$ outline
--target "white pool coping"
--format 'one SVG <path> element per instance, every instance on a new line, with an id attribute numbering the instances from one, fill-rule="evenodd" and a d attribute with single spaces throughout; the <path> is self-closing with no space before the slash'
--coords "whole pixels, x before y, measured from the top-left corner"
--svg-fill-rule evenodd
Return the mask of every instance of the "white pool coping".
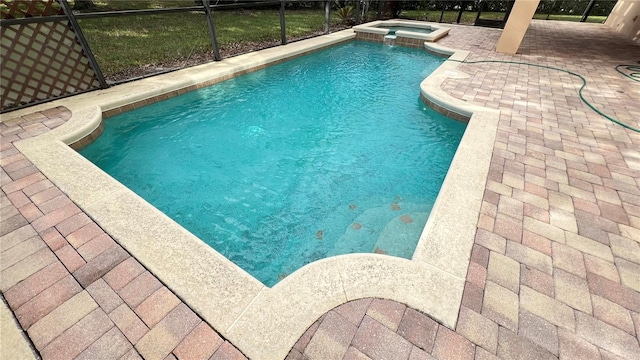
<path id="1" fill-rule="evenodd" d="M 424 97 L 452 111 L 470 115 L 470 120 L 414 254 L 411 260 L 376 254 L 349 254 L 316 261 L 296 271 L 271 288 L 264 285 L 66 145 L 84 137 L 98 127 L 102 120 L 102 112 L 173 91 L 355 38 L 354 31 L 350 29 L 335 33 L 189 68 L 43 104 L 5 114 L 1 118 L 9 119 L 57 106 L 65 106 L 74 114 L 64 125 L 37 137 L 16 142 L 16 147 L 109 234 L 219 332 L 251 359 L 283 359 L 308 327 L 324 313 L 343 303 L 365 297 L 385 298 L 401 302 L 426 313 L 449 328 L 455 328 L 497 128 L 499 111 L 472 106 L 447 94 L 439 87 L 447 78 L 466 76 L 457 70 L 458 63 L 447 61 L 421 83 L 420 90 Z M 450 53 L 463 60 L 468 53 L 436 46 L 431 51 Z"/>
<path id="2" fill-rule="evenodd" d="M 23 332 L 21 327 L 17 322 L 11 310 L 4 301 L 0 301 L 0 332 L 1 336 L 0 359 L 8 359 L 35 360 L 40 358 L 35 353 L 26 337 L 26 333 Z"/>
<path id="3" fill-rule="evenodd" d="M 376 21 L 352 27 L 356 31 L 377 34 L 387 35 L 390 31 L 387 27 L 401 26 L 402 27 L 409 27 L 432 30 L 433 31 L 427 34 L 423 33 L 400 30 L 395 32 L 395 36 L 423 40 L 426 42 L 435 42 L 448 34 L 451 28 L 435 23 L 401 19 L 391 19 L 393 20 Z"/>

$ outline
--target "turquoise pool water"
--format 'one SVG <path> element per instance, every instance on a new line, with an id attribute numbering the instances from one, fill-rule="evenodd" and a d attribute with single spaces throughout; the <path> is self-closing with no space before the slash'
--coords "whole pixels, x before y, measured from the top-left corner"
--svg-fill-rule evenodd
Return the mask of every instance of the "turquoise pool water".
<path id="1" fill-rule="evenodd" d="M 332 255 L 361 252 L 377 252 L 410 258 L 465 128 L 465 124 L 447 118 L 427 108 L 419 98 L 419 83 L 443 61 L 421 50 L 364 42 L 349 42 L 107 119 L 104 134 L 80 153 L 268 286 L 308 263 Z"/>

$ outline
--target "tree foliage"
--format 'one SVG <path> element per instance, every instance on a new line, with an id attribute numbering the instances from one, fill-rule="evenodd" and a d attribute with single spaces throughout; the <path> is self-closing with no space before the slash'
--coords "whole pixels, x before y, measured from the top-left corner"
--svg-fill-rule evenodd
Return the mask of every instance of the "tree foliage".
<path id="1" fill-rule="evenodd" d="M 73 10 L 82 11 L 89 11 L 95 9 L 96 6 L 93 0 L 75 0 Z"/>
<path id="2" fill-rule="evenodd" d="M 461 7 L 465 11 L 477 12 L 482 2 L 484 5 L 483 11 L 496 12 L 505 12 L 512 1 L 506 0 L 466 0 L 461 1 L 447 0 L 423 0 L 421 1 L 401 1 L 403 10 L 418 10 L 459 11 Z M 589 3 L 587 0 L 541 0 L 538 6 L 537 13 L 549 13 L 555 15 L 582 15 Z M 617 0 L 597 0 L 590 14 L 596 16 L 605 16 L 610 13 Z"/>

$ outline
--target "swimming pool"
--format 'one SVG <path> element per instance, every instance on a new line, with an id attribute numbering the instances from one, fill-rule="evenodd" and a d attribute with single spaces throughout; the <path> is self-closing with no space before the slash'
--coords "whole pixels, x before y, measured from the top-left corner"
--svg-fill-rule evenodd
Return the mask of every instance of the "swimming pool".
<path id="1" fill-rule="evenodd" d="M 79 95 L 53 103 L 69 108 L 73 115 L 66 123 L 47 133 L 13 143 L 42 173 L 62 190 L 115 240 L 219 332 L 252 359 L 285 358 L 291 348 L 309 326 L 326 312 L 348 301 L 368 297 L 388 299 L 404 303 L 431 316 L 450 329 L 456 327 L 471 252 L 476 231 L 500 117 L 499 111 L 473 105 L 448 94 L 443 88 L 448 79 L 465 76 L 458 61 L 446 61 L 420 84 L 420 97 L 427 103 L 445 112 L 469 121 L 416 249 L 411 259 L 367 253 L 334 256 L 311 263 L 296 271 L 272 287 L 266 286 L 75 151 L 73 147 L 81 146 L 101 132 L 104 118 L 191 91 L 304 54 L 351 40 L 360 36 L 349 29 L 343 31 L 267 49 Z M 422 44 L 431 51 L 461 62 L 469 53 L 433 44 Z M 43 104 L 42 110 L 52 105 Z"/>
<path id="2" fill-rule="evenodd" d="M 82 154 L 268 286 L 304 265 L 326 256 L 355 252 L 381 252 L 410 258 L 466 125 L 427 109 L 419 99 L 419 83 L 442 62 L 421 50 L 358 42 L 350 42 L 108 119 L 104 134 Z"/>

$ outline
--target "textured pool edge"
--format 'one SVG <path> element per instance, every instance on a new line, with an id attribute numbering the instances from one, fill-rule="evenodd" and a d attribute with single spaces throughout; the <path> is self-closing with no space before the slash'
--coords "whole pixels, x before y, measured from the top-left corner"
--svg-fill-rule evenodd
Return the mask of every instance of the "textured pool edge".
<path id="1" fill-rule="evenodd" d="M 0 359 L 21 359 L 25 360 L 30 359 L 37 359 L 39 358 L 35 353 L 20 326 L 15 319 L 11 310 L 3 300 L 0 304 L 0 334 L 2 334 L 2 345 L 0 348 Z"/>
<path id="2" fill-rule="evenodd" d="M 257 359 L 284 358 L 297 339 L 317 318 L 330 309 L 347 301 L 365 297 L 377 297 L 397 300 L 425 312 L 450 328 L 455 328 L 473 239 L 467 230 L 476 226 L 480 206 L 469 206 L 469 199 L 481 199 L 491 154 L 476 150 L 480 142 L 492 148 L 497 126 L 497 112 L 475 109 L 434 208 L 412 260 L 369 254 L 346 255 L 317 261 L 298 270 L 272 288 L 266 287 L 132 192 L 65 145 L 76 141 L 98 127 L 102 119 L 100 106 L 110 110 L 162 95 L 156 87 L 174 91 L 210 80 L 216 76 L 226 76 L 234 69 L 241 71 L 286 57 L 353 38 L 353 31 L 342 32 L 241 56 L 218 63 L 209 64 L 47 104 L 67 106 L 75 114 L 64 126 L 36 138 L 15 143 L 17 147 L 50 179 L 93 218 L 122 245 L 206 320 L 250 357 Z M 447 62 L 422 83 L 422 97 L 438 99 L 446 106 L 459 102 L 439 89 L 442 81 L 452 75 L 457 63 Z M 463 104 L 447 108 L 461 112 L 469 110 Z M 478 191 L 476 184 L 483 184 L 479 194 L 466 194 Z M 444 193 L 455 196 L 454 200 L 445 198 Z M 460 201 L 464 199 L 465 211 L 461 210 Z M 20 115 L 9 114 L 8 119 Z"/>
<path id="3" fill-rule="evenodd" d="M 460 51 L 440 46 L 436 44 L 425 43 L 425 47 L 428 51 L 446 56 L 453 61 L 447 61 L 421 83 L 420 90 L 422 100 L 439 112 L 462 121 L 468 119 L 467 128 L 459 145 L 414 253 L 413 260 L 426 262 L 459 278 L 465 279 L 483 197 L 497 130 L 500 111 L 473 105 L 449 95 L 440 85 L 446 80 L 452 78 L 465 78 L 469 76 L 457 70 L 458 64 L 468 56 L 469 51 Z"/>

